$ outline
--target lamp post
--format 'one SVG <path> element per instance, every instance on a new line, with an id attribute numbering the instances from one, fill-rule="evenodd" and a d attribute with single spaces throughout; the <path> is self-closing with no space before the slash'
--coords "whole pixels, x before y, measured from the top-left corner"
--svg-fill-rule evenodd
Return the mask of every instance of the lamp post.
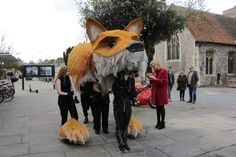
<path id="1" fill-rule="evenodd" d="M 3 79 L 4 75 L 3 69 L 4 63 L 5 62 L 0 62 L 0 80 Z"/>

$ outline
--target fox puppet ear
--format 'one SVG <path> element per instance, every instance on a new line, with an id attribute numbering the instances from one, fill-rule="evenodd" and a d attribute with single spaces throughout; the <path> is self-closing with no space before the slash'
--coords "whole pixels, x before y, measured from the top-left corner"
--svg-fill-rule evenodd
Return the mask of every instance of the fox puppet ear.
<path id="1" fill-rule="evenodd" d="M 130 32 L 134 32 L 138 34 L 139 36 L 141 34 L 142 28 L 142 19 L 140 18 L 138 18 L 133 20 L 123 29 L 126 31 Z"/>
<path id="2" fill-rule="evenodd" d="M 87 18 L 86 24 L 86 28 L 88 36 L 91 42 L 93 43 L 101 32 L 106 31 L 106 30 L 100 23 L 95 20 L 91 18 Z M 138 34 L 139 36 L 142 30 L 142 22 L 141 18 L 138 18 L 133 20 L 123 29 L 126 31 L 130 32 L 134 32 Z"/>
<path id="3" fill-rule="evenodd" d="M 101 32 L 106 31 L 106 29 L 98 22 L 94 19 L 90 18 L 87 18 L 86 23 L 86 28 L 87 34 L 90 40 L 90 42 L 92 42 L 93 43 Z"/>

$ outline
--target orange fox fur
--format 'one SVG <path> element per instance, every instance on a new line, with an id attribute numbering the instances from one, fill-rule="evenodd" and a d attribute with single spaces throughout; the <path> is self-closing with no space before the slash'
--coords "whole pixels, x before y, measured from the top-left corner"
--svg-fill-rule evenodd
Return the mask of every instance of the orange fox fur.
<path id="1" fill-rule="evenodd" d="M 82 145 L 86 143 L 89 139 L 90 135 L 88 129 L 84 124 L 80 122 L 75 119 L 72 118 L 69 120 L 60 128 L 59 133 L 59 137 L 62 139 L 67 139 L 71 142 L 78 143 Z"/>

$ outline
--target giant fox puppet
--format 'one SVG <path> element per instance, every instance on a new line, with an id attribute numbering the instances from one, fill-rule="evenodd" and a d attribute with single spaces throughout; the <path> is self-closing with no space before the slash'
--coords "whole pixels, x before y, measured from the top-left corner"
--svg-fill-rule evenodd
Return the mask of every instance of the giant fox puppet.
<path id="1" fill-rule="evenodd" d="M 92 81 L 99 82 L 102 88 L 102 92 L 104 93 L 108 92 L 111 88 L 117 74 L 122 71 L 134 72 L 144 79 L 147 65 L 147 58 L 146 53 L 144 49 L 144 44 L 140 40 L 140 35 L 142 28 L 142 23 L 141 18 L 136 19 L 132 21 L 122 30 L 106 30 L 100 23 L 93 19 L 87 17 L 86 26 L 87 34 L 91 43 L 81 43 L 74 47 L 71 52 L 68 58 L 68 64 L 73 81 L 76 87 L 83 83 L 88 81 Z M 140 123 L 132 116 L 128 131 L 131 136 L 136 137 L 141 131 L 142 127 Z M 80 141 L 80 143 L 85 143 L 85 141 Z M 75 133 L 66 133 L 68 135 Z"/>

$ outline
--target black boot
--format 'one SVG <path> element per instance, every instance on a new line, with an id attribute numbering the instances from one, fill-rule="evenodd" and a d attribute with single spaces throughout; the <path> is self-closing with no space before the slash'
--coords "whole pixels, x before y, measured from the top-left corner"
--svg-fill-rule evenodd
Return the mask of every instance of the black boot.
<path id="1" fill-rule="evenodd" d="M 161 122 L 160 125 L 161 126 L 157 129 L 161 130 L 159 129 L 164 129 L 165 127 L 165 122 Z"/>
<path id="2" fill-rule="evenodd" d="M 85 124 L 89 123 L 88 117 L 85 117 L 83 124 L 84 123 Z"/>
<path id="3" fill-rule="evenodd" d="M 160 108 L 157 104 L 156 112 L 157 116 L 157 123 L 155 127 L 157 129 L 161 128 L 160 127 L 160 115 L 161 117 L 160 112 Z"/>
<path id="4" fill-rule="evenodd" d="M 118 147 L 120 151 L 124 153 L 125 151 L 125 147 L 124 149 L 123 145 L 119 145 Z"/>
<path id="5" fill-rule="evenodd" d="M 75 96 L 74 101 L 75 103 L 79 103 L 79 101 L 77 97 L 78 96 Z"/>
<path id="6" fill-rule="evenodd" d="M 125 152 L 124 145 L 122 137 L 122 131 L 120 129 L 116 128 L 116 136 L 118 144 L 118 147 L 121 152 Z"/>
<path id="7" fill-rule="evenodd" d="M 100 131 L 99 130 L 95 130 L 95 134 L 100 134 Z"/>
<path id="8" fill-rule="evenodd" d="M 128 145 L 127 143 L 123 146 L 125 150 L 130 151 L 131 149 Z"/>
<path id="9" fill-rule="evenodd" d="M 126 137 L 127 135 L 127 129 L 125 129 L 124 131 L 123 129 L 122 136 L 123 142 L 123 146 L 125 150 L 130 151 L 131 149 L 128 145 Z"/>
<path id="10" fill-rule="evenodd" d="M 160 122 L 157 122 L 156 126 L 154 127 L 157 129 L 159 129 L 161 126 Z"/>

